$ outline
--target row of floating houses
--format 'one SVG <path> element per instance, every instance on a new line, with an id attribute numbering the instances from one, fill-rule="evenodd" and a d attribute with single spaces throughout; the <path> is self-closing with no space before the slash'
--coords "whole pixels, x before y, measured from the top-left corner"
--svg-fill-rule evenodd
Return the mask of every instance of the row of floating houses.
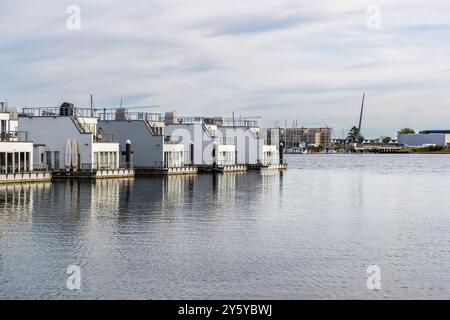
<path id="1" fill-rule="evenodd" d="M 126 108 L 106 109 L 101 111 L 90 108 L 81 108 L 69 103 L 63 103 L 60 107 L 26 108 L 8 108 L 6 104 L 0 102 L 0 183 L 43 181 L 55 178 L 107 178 L 159 174 L 195 174 L 203 172 L 222 172 L 273 169 L 278 170 L 287 169 L 283 157 L 283 143 L 280 139 L 280 129 L 264 129 L 259 127 L 256 121 L 218 117 L 179 117 L 173 112 L 162 114 L 146 112 L 131 112 Z"/>

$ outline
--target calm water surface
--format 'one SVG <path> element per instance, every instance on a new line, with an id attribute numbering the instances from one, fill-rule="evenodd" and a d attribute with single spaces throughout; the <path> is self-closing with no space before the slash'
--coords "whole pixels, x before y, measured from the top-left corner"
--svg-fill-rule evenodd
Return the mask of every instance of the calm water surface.
<path id="1" fill-rule="evenodd" d="M 191 299 L 209 298 L 213 299 L 272 298 L 276 299 L 387 298 L 450 298 L 450 156 L 441 155 L 288 155 L 289 170 L 281 174 L 262 175 L 258 173 L 210 175 L 87 182 L 0 186 L 0 298 L 47 299 L 76 298 Z M 366 288 L 366 267 L 373 264 L 381 267 L 381 291 L 371 291 Z M 73 263 L 81 267 L 81 290 L 71 291 L 66 288 L 66 268 Z"/>

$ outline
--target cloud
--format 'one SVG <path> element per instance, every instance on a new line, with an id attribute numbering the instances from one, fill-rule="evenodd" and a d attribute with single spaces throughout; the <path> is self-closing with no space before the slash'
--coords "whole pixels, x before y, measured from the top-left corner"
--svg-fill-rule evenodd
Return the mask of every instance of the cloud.
<path id="1" fill-rule="evenodd" d="M 446 127 L 450 116 L 447 112 L 450 60 L 450 45 L 447 41 L 450 31 L 448 16 L 450 4 L 443 0 L 432 0 L 425 3 L 417 0 L 377 1 L 381 14 L 381 30 L 367 29 L 367 8 L 373 2 L 356 0 L 337 1 L 325 0 L 269 0 L 247 1 L 195 0 L 188 2 L 177 0 L 86 1 L 32 0 L 17 1 L 3 0 L 0 4 L 0 97 L 17 106 L 56 105 L 61 101 L 67 100 L 86 106 L 92 92 L 98 107 L 116 105 L 122 96 L 130 104 L 161 105 L 161 111 L 174 110 L 181 114 L 228 115 L 232 112 L 263 116 L 262 124 L 267 126 L 297 117 L 302 124 L 329 124 L 340 132 L 342 128 L 350 128 L 357 121 L 362 91 L 368 93 L 365 127 L 372 134 L 394 134 L 399 127 L 406 126 L 421 128 Z M 74 3 L 81 7 L 82 29 L 71 31 L 66 28 L 67 6 Z"/>

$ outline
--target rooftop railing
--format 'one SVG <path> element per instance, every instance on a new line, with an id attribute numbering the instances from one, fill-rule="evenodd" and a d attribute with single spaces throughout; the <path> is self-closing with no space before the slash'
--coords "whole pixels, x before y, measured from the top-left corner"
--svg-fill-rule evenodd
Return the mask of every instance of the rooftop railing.
<path id="1" fill-rule="evenodd" d="M 229 127 L 249 127 L 254 128 L 258 127 L 258 122 L 253 120 L 248 120 L 236 119 L 238 120 L 228 119 L 228 118 L 223 121 L 222 126 Z"/>
<path id="2" fill-rule="evenodd" d="M 258 122 L 253 120 L 241 119 L 223 118 L 219 117 L 215 118 L 213 117 L 191 116 L 184 116 L 180 117 L 177 117 L 177 122 L 181 124 L 187 124 L 202 123 L 226 127 L 258 127 Z"/>
<path id="3" fill-rule="evenodd" d="M 0 132 L 0 142 L 25 142 L 29 141 L 28 138 L 28 132 L 24 131 L 4 131 Z"/>
<path id="4" fill-rule="evenodd" d="M 92 109 L 88 108 L 72 107 L 35 107 L 31 108 L 23 108 L 19 116 L 28 117 L 62 117 L 66 116 L 81 117 L 96 117 L 95 113 Z"/>
<path id="5" fill-rule="evenodd" d="M 142 112 L 101 112 L 101 110 L 97 112 L 97 116 L 99 120 L 106 121 L 116 121 L 114 120 L 123 121 L 130 121 L 137 120 L 150 121 L 154 121 L 159 122 L 164 120 L 160 113 Z"/>

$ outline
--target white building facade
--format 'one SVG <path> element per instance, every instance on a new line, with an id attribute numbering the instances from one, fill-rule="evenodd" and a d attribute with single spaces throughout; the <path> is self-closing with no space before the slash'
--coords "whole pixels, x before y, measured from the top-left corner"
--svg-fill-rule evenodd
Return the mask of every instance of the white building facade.
<path id="1" fill-rule="evenodd" d="M 21 127 L 28 132 L 29 137 L 33 140 L 35 153 L 34 157 L 35 163 L 48 168 L 53 171 L 105 170 L 114 170 L 120 168 L 119 158 L 120 154 L 119 143 L 115 142 L 112 136 L 98 131 L 97 120 L 90 109 L 76 108 L 70 104 L 65 103 L 59 108 L 24 108 L 18 119 Z"/>
<path id="2" fill-rule="evenodd" d="M 33 144 L 29 139 L 28 133 L 23 131 L 19 131 L 18 116 L 16 110 L 8 111 L 4 104 L 0 105 L 0 174 L 6 174 L 24 172 L 30 172 L 34 170 L 33 165 Z"/>
<path id="3" fill-rule="evenodd" d="M 157 113 L 141 112 L 131 113 L 125 108 L 121 108 L 112 113 L 106 114 L 100 114 L 99 128 L 113 134 L 119 142 L 123 155 L 126 148 L 127 141 L 131 143 L 132 159 L 133 164 L 136 169 L 145 169 L 160 168 L 164 169 L 173 168 L 180 168 L 186 165 L 184 151 L 184 146 L 181 142 L 181 137 L 171 136 L 172 137 L 165 136 L 165 125 L 162 116 Z"/>
<path id="4" fill-rule="evenodd" d="M 260 129 L 255 121 L 239 120 L 232 120 L 221 117 L 210 118 L 198 117 L 173 117 L 170 121 L 166 121 L 166 135 L 182 136 L 181 140 L 184 145 L 185 157 L 185 161 L 198 166 L 203 165 L 231 166 L 236 165 L 262 165 L 277 164 L 279 160 L 278 149 L 279 140 L 277 134 L 275 140 L 275 134 L 270 131 Z"/>

